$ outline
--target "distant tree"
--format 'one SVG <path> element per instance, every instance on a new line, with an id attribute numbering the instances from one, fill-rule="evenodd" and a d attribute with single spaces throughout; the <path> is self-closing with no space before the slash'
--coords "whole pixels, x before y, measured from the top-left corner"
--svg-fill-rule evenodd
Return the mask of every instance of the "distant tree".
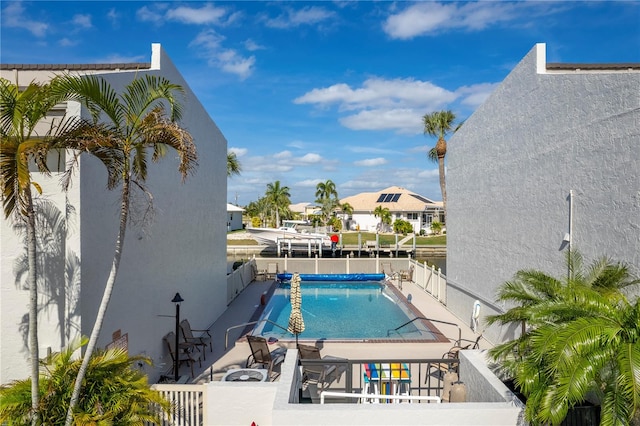
<path id="1" fill-rule="evenodd" d="M 136 368 L 138 364 L 151 365 L 150 359 L 140 356 L 129 357 L 124 349 L 119 348 L 104 351 L 98 350 L 92 355 L 85 377 L 85 389 L 74 412 L 76 425 L 110 424 L 125 425 L 146 424 L 150 422 L 161 424 L 161 419 L 154 407 L 158 407 L 167 414 L 171 412 L 171 404 L 158 392 L 149 388 L 146 375 Z M 64 423 L 73 387 L 73 383 L 82 362 L 72 355 L 80 346 L 76 343 L 70 345 L 60 353 L 55 353 L 43 361 L 42 377 L 39 382 L 41 398 L 38 407 L 44 422 L 38 424 L 59 425 Z M 10 425 L 27 425 L 30 421 L 30 397 L 31 378 L 0 386 L 0 423 Z"/>
<path id="2" fill-rule="evenodd" d="M 236 153 L 232 152 L 228 152 L 227 155 L 227 176 L 229 177 L 233 175 L 240 175 L 242 169 L 238 159 Z"/>
<path id="3" fill-rule="evenodd" d="M 390 210 L 382 205 L 378 205 L 373 212 L 375 217 L 380 218 L 380 222 L 379 226 L 380 230 L 384 232 L 391 223 L 392 217 Z"/>
<path id="4" fill-rule="evenodd" d="M 343 214 L 343 220 L 346 226 L 350 216 L 352 215 L 354 210 L 352 206 L 348 203 L 344 203 L 340 205 L 339 206 L 339 207 Z"/>
<path id="5" fill-rule="evenodd" d="M 291 204 L 290 199 L 289 187 L 281 185 L 279 180 L 272 183 L 267 184 L 267 188 L 265 196 L 269 205 L 275 212 L 275 224 L 276 228 L 280 226 L 280 212 L 283 211 L 288 210 L 288 206 Z"/>
<path id="6" fill-rule="evenodd" d="M 339 206 L 338 195 L 336 188 L 335 183 L 328 179 L 327 181 L 318 183 L 316 187 L 316 202 L 320 204 L 321 209 L 321 213 L 323 223 L 328 224 L 329 219 L 335 208 Z"/>
<path id="7" fill-rule="evenodd" d="M 613 262 L 606 258 L 597 260 L 588 268 L 582 267 L 582 257 L 576 252 L 572 251 L 567 254 L 568 275 L 558 279 L 536 270 L 522 270 L 517 272 L 513 280 L 505 283 L 499 289 L 497 301 L 509 303 L 512 307 L 504 313 L 488 317 L 488 323 L 523 327 L 523 332 L 519 338 L 496 346 L 488 352 L 499 365 L 504 378 L 513 380 L 517 388 L 526 398 L 525 419 L 534 425 L 560 425 L 571 407 L 587 400 L 601 407 L 601 425 L 621 425 L 638 424 L 640 401 L 640 299 L 629 300 L 627 295 L 640 281 L 631 275 L 626 265 Z"/>
<path id="8" fill-rule="evenodd" d="M 456 116 L 451 110 L 430 113 L 423 116 L 424 133 L 438 138 L 436 145 L 429 151 L 428 156 L 429 159 L 438 163 L 440 184 L 443 201 L 443 214 L 446 222 L 446 209 L 447 201 L 445 175 L 445 166 L 444 162 L 447 151 L 447 144 L 445 138 L 449 133 L 457 131 L 462 124 L 455 124 Z"/>
<path id="9" fill-rule="evenodd" d="M 407 221 L 402 219 L 396 219 L 393 224 L 393 229 L 395 233 L 399 233 L 405 235 L 413 232 L 413 227 L 410 222 Z"/>
<path id="10" fill-rule="evenodd" d="M 431 222 L 430 228 L 433 234 L 437 235 L 441 233 L 442 229 L 442 223 L 437 221 L 432 221 L 434 222 Z"/>

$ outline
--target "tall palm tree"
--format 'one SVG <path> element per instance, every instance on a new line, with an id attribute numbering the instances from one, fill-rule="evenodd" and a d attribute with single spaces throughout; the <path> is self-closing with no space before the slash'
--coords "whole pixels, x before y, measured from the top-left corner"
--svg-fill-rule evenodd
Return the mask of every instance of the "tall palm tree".
<path id="1" fill-rule="evenodd" d="M 236 153 L 232 152 L 228 152 L 227 155 L 227 176 L 229 177 L 233 175 L 239 175 L 242 170 L 241 166 L 237 158 L 237 157 Z"/>
<path id="2" fill-rule="evenodd" d="M 338 196 L 335 183 L 328 179 L 326 182 L 317 183 L 315 196 L 317 197 L 316 202 L 320 204 L 321 208 L 323 223 L 326 225 L 333 210 L 339 205 Z"/>
<path id="3" fill-rule="evenodd" d="M 438 163 L 440 184 L 443 201 L 443 213 L 446 224 L 446 206 L 447 198 L 446 193 L 445 170 L 444 162 L 447 151 L 447 144 L 445 138 L 449 133 L 457 131 L 461 125 L 455 125 L 456 115 L 450 110 L 434 112 L 423 116 L 424 133 L 438 138 L 435 146 L 429 151 L 428 156 L 430 160 Z"/>
<path id="4" fill-rule="evenodd" d="M 184 181 L 197 165 L 197 153 L 191 135 L 179 125 L 183 107 L 176 97 L 184 93 L 183 88 L 161 77 L 146 75 L 141 78 L 136 78 L 119 94 L 102 78 L 91 76 L 76 77 L 66 76 L 62 81 L 62 86 L 72 98 L 81 102 L 91 113 L 94 125 L 85 132 L 76 134 L 77 149 L 95 154 L 110 167 L 108 187 L 112 188 L 121 183 L 120 223 L 110 272 L 82 364 L 78 372 L 67 414 L 66 425 L 71 425 L 87 368 L 98 339 L 117 276 L 123 250 L 132 194 L 132 184 L 148 193 L 144 186 L 147 176 L 149 150 L 152 152 L 152 161 L 156 162 L 166 154 L 168 148 L 175 149 L 179 158 L 178 170 Z M 165 104 L 170 109 L 167 115 Z"/>
<path id="5" fill-rule="evenodd" d="M 71 128 L 73 121 L 65 118 L 44 125 L 48 112 L 57 104 L 64 100 L 64 96 L 52 89 L 53 82 L 41 85 L 33 82 L 23 89 L 5 79 L 0 79 L 0 135 L 1 139 L 0 160 L 0 190 L 5 218 L 13 218 L 23 223 L 26 230 L 26 241 L 28 265 L 27 285 L 29 289 L 29 347 L 31 370 L 32 423 L 37 424 L 38 417 L 39 396 L 38 392 L 39 360 L 37 315 L 38 311 L 36 226 L 36 213 L 33 200 L 32 187 L 41 194 L 41 186 L 33 180 L 28 166 L 34 162 L 41 173 L 48 176 L 49 172 L 46 162 L 47 152 L 65 130 Z"/>
<path id="6" fill-rule="evenodd" d="M 290 204 L 290 198 L 289 187 L 281 185 L 279 180 L 272 183 L 267 184 L 267 188 L 265 196 L 271 208 L 275 210 L 276 224 L 277 229 L 280 225 L 280 211 L 286 210 Z"/>
<path id="7" fill-rule="evenodd" d="M 516 306 L 502 314 L 488 317 L 488 322 L 512 325 L 526 324 L 526 328 L 518 339 L 496 346 L 489 353 L 499 362 L 505 377 L 513 379 L 517 387 L 528 398 L 524 417 L 533 424 L 561 424 L 571 407 L 589 398 L 601 408 L 601 425 L 627 425 L 637 416 L 640 402 L 640 301 L 637 297 L 633 303 L 628 300 L 625 291 L 628 287 L 640 285 L 640 280 L 632 277 L 624 264 L 614 263 L 606 259 L 600 259 L 587 268 L 582 268 L 582 257 L 576 252 L 570 252 L 567 256 L 569 275 L 560 280 L 539 271 L 529 270 L 519 271 L 513 280 L 502 285 L 497 300 L 510 302 Z"/>
<path id="8" fill-rule="evenodd" d="M 129 357 L 124 349 L 117 348 L 104 351 L 96 351 L 92 356 L 86 377 L 87 389 L 78 406 L 76 421 L 77 425 L 106 424 L 133 425 L 147 422 L 162 423 L 154 407 L 158 407 L 167 414 L 171 412 L 171 403 L 156 391 L 150 389 L 146 376 L 135 366 L 150 364 L 150 359 L 140 356 Z M 40 392 L 43 396 L 40 402 L 41 417 L 46 420 L 45 424 L 58 425 L 64 422 L 73 382 L 83 360 L 77 359 L 72 355 L 81 346 L 75 342 L 59 353 L 54 353 L 43 362 L 43 372 L 40 382 Z M 0 387 L 0 424 L 21 425 L 28 424 L 29 400 L 31 379 L 15 381 Z"/>
<path id="9" fill-rule="evenodd" d="M 327 182 L 321 182 L 317 184 L 315 196 L 319 199 L 326 199 L 337 198 L 338 193 L 337 192 L 335 183 L 330 180 L 325 181 Z"/>
<path id="10" fill-rule="evenodd" d="M 389 209 L 379 204 L 373 211 L 375 217 L 380 218 L 380 228 L 383 232 L 389 224 L 390 226 L 392 217 Z"/>

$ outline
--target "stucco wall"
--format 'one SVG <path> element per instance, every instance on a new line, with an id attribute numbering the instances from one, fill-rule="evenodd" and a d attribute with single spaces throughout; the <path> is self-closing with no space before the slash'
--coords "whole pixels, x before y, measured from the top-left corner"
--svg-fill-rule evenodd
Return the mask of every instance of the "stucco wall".
<path id="1" fill-rule="evenodd" d="M 588 261 L 605 255 L 630 264 L 637 274 L 640 270 L 640 147 L 640 72 L 545 72 L 545 45 L 535 46 L 507 77 L 484 104 L 469 118 L 448 144 L 447 190 L 448 195 L 447 228 L 447 278 L 463 290 L 450 289 L 448 295 L 449 307 L 467 319 L 475 295 L 490 301 L 494 300 L 497 287 L 521 269 L 538 269 L 559 277 L 566 273 L 564 236 L 569 230 L 569 192 L 574 192 L 573 247 L 581 252 Z M 494 340 L 512 336 L 514 331 L 492 329 L 488 333 Z M 543 72 L 537 73 L 540 64 Z"/>
<path id="2" fill-rule="evenodd" d="M 155 215 L 145 233 L 138 227 L 128 227 L 118 278 L 98 344 L 102 348 L 111 341 L 112 333 L 118 330 L 127 335 L 130 355 L 144 353 L 153 359 L 158 368 L 146 368 L 152 382 L 171 364 L 169 355 L 162 344 L 162 336 L 175 328 L 175 307 L 170 301 L 178 291 L 185 301 L 181 305 L 181 317 L 189 319 L 193 328 L 208 328 L 226 307 L 226 140 L 179 72 L 158 44 L 152 46 L 152 71 L 137 71 L 138 76 L 146 73 L 164 76 L 172 82 L 183 86 L 186 92 L 182 124 L 192 135 L 197 146 L 199 168 L 183 185 L 177 169 L 178 160 L 171 150 L 159 163 L 149 163 L 147 186 L 154 196 Z M 81 288 L 73 289 L 81 299 L 74 315 L 79 316 L 77 324 L 84 336 L 90 334 L 111 265 L 119 219 L 119 192 L 106 190 L 106 171 L 98 161 L 88 156 L 82 156 L 72 193 L 66 195 L 75 211 L 75 218 L 70 224 L 68 247 L 78 254 Z M 13 264 L 20 238 L 11 234 L 10 224 L 2 220 L 2 337 L 0 341 L 0 383 L 28 376 L 28 365 L 21 343 L 21 331 L 16 330 L 16 323 L 28 312 L 27 291 L 15 289 Z M 44 312 L 39 318 L 40 347 L 59 351 L 60 345 L 51 335 L 57 329 L 58 317 Z M 115 89 L 121 89 L 136 76 L 136 72 L 120 72 L 103 75 Z M 65 206 L 64 196 L 59 193 L 57 176 L 52 176 L 47 185 L 59 206 Z M 79 108 L 72 101 L 68 108 Z"/>
<path id="3" fill-rule="evenodd" d="M 495 397 L 490 400 L 481 398 L 482 402 L 427 404 L 300 404 L 296 402 L 298 370 L 296 349 L 289 349 L 281 369 L 281 373 L 277 382 L 265 383 L 230 383 L 212 382 L 207 385 L 207 411 L 208 423 L 212 425 L 248 425 L 254 421 L 261 426 L 278 425 L 390 425 L 487 425 L 495 426 L 504 425 L 514 426 L 520 424 L 521 405 L 511 402 L 512 399 Z M 483 390 L 499 395 L 501 390 L 491 389 L 491 385 L 497 382 L 498 386 L 505 387 L 486 368 L 481 359 L 469 360 L 461 353 L 461 360 L 470 370 L 479 367 L 483 370 L 470 373 L 477 379 L 474 383 L 480 384 Z"/>

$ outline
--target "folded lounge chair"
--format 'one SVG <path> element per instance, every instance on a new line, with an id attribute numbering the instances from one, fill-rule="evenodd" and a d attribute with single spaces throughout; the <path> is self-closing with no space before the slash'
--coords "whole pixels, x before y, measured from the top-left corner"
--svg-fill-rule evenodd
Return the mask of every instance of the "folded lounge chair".
<path id="1" fill-rule="evenodd" d="M 258 336 L 246 335 L 251 350 L 251 354 L 247 359 L 246 366 L 249 368 L 255 368 L 255 366 L 260 365 L 268 370 L 268 377 L 271 378 L 271 374 L 274 368 L 275 367 L 284 361 L 285 357 L 286 349 L 282 348 L 278 348 L 270 352 L 267 340 Z"/>
<path id="2" fill-rule="evenodd" d="M 300 356 L 300 360 L 319 360 L 328 361 L 323 365 L 316 364 L 312 365 L 302 365 L 302 371 L 303 381 L 312 381 L 324 386 L 327 380 L 327 378 L 337 371 L 337 367 L 335 363 L 331 364 L 330 361 L 344 361 L 346 359 L 332 356 L 321 356 L 320 349 L 319 347 L 309 345 L 299 344 L 298 349 Z"/>
<path id="3" fill-rule="evenodd" d="M 176 356 L 178 356 L 178 368 L 185 363 L 189 365 L 191 369 L 191 377 L 194 377 L 194 372 L 193 365 L 196 360 L 193 356 L 193 350 L 195 346 L 193 344 L 185 343 L 180 343 L 178 351 L 176 355 L 175 345 L 176 337 L 174 332 L 171 332 L 162 337 L 169 351 L 172 361 L 172 369 L 175 369 Z M 197 359 L 201 365 L 199 356 Z"/>
<path id="4" fill-rule="evenodd" d="M 268 263 L 266 274 L 265 276 L 267 280 L 272 279 L 270 280 L 275 280 L 278 273 L 279 272 L 277 263 Z"/>
<path id="5" fill-rule="evenodd" d="M 212 352 L 212 337 L 208 330 L 204 329 L 192 329 L 188 320 L 185 319 L 180 322 L 180 328 L 181 328 L 184 340 L 186 343 L 190 343 L 198 347 L 202 347 L 203 358 L 206 360 L 206 350 L 207 344 Z M 193 331 L 205 333 L 198 337 L 194 336 Z"/>

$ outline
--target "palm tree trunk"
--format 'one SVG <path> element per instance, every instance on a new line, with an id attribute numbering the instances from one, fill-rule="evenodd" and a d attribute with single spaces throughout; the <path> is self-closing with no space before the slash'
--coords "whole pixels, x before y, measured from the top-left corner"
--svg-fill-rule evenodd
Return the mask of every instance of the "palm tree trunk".
<path id="1" fill-rule="evenodd" d="M 128 173 L 123 180 L 120 223 L 119 232 L 116 243 L 114 256 L 110 273 L 104 290 L 102 299 L 82 363 L 79 369 L 76 379 L 67 414 L 65 426 L 71 426 L 73 419 L 73 411 L 78 401 L 82 385 L 91 356 L 95 349 L 117 276 L 125 237 L 129 206 L 130 184 L 130 178 Z"/>
<path id="2" fill-rule="evenodd" d="M 438 156 L 439 176 L 440 186 L 442 195 L 443 203 L 443 216 L 444 222 L 446 225 L 446 211 L 447 203 L 446 190 L 445 175 L 444 156 Z"/>
<path id="3" fill-rule="evenodd" d="M 31 387 L 32 411 L 32 426 L 38 425 L 39 415 L 39 353 L 37 315 L 38 315 L 38 298 L 36 260 L 37 255 L 36 250 L 35 214 L 30 187 L 25 188 L 25 195 L 28 201 L 27 210 L 27 248 L 29 276 L 28 274 L 29 296 L 30 303 L 29 310 L 29 333 L 31 368 Z"/>

